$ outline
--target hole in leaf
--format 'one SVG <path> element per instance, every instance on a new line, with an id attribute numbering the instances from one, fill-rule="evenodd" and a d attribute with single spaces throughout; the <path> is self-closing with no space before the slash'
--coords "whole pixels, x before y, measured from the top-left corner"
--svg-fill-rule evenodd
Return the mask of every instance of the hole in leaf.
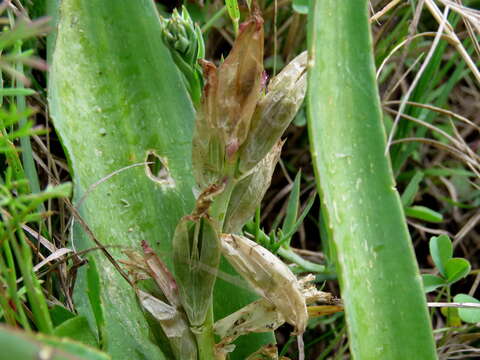
<path id="1" fill-rule="evenodd" d="M 154 150 L 148 150 L 145 161 L 146 163 L 145 168 L 147 176 L 153 181 L 158 183 L 164 186 L 171 187 L 175 186 L 175 180 L 170 176 L 170 172 L 168 166 L 168 162 L 166 158 L 159 156 Z"/>

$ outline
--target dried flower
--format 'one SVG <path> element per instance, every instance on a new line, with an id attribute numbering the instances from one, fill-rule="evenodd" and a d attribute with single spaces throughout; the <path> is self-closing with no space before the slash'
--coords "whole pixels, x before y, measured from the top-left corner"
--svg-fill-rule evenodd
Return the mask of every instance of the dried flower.
<path id="1" fill-rule="evenodd" d="M 250 125 L 251 118 L 261 94 L 263 71 L 263 21 L 260 16 L 255 15 L 242 25 L 240 33 L 230 53 L 218 69 L 214 64 L 207 61 L 200 61 L 203 69 L 205 83 L 202 102 L 197 114 L 196 124 L 193 142 L 192 158 L 195 177 L 198 185 L 202 188 L 218 181 L 224 176 L 223 171 L 226 161 L 232 158 L 246 138 Z"/>
<path id="2" fill-rule="evenodd" d="M 229 234 L 231 235 L 224 234 L 221 238 L 222 253 L 230 263 L 249 283 L 262 297 L 274 304 L 277 310 L 285 319 L 285 320 L 296 328 L 296 332 L 300 334 L 304 332 L 307 324 L 308 316 L 306 302 L 301 290 L 301 286 L 296 277 L 286 265 L 273 254 L 261 246 L 243 236 Z"/>
<path id="3" fill-rule="evenodd" d="M 283 142 L 279 141 L 270 151 L 255 167 L 251 172 L 237 183 L 234 188 L 231 196 L 225 219 L 225 231 L 228 233 L 237 233 L 253 214 L 255 210 L 260 204 L 264 196 L 266 191 L 270 185 L 272 174 L 279 159 Z"/>
<path id="4" fill-rule="evenodd" d="M 267 93 L 259 102 L 254 112 L 247 138 L 241 148 L 239 153 L 240 163 L 239 167 L 241 173 L 245 173 L 257 165 L 260 160 L 264 158 L 274 144 L 278 142 L 283 133 L 294 117 L 301 105 L 305 96 L 307 79 L 306 78 L 307 54 L 308 53 L 304 52 L 291 61 L 278 75 L 271 79 Z"/>

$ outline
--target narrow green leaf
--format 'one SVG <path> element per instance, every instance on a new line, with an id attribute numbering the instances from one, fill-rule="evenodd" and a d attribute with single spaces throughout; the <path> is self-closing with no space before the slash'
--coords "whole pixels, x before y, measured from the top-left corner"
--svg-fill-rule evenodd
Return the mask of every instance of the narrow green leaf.
<path id="1" fill-rule="evenodd" d="M 413 206 L 405 208 L 405 212 L 406 216 L 434 223 L 439 223 L 443 221 L 443 215 L 431 209 L 424 206 L 420 206 L 416 205 L 418 206 Z"/>
<path id="2" fill-rule="evenodd" d="M 453 255 L 453 250 L 452 243 L 450 239 L 447 235 L 439 235 L 441 236 L 431 238 L 429 244 L 430 253 L 434 262 L 434 263 L 439 270 L 442 275 L 446 276 L 445 270 L 445 266 L 447 262 Z"/>
<path id="3" fill-rule="evenodd" d="M 422 277 L 424 288 L 426 293 L 428 293 L 433 291 L 440 287 L 445 285 L 445 280 L 437 276 L 429 274 L 423 274 Z"/>
<path id="4" fill-rule="evenodd" d="M 458 310 L 460 318 L 465 322 L 470 323 L 480 323 L 480 309 L 464 308 L 459 308 Z M 480 301 L 473 297 L 466 294 L 457 294 L 454 298 L 454 302 L 463 303 L 473 303 L 480 304 Z"/>
<path id="5" fill-rule="evenodd" d="M 289 198 L 285 217 L 282 228 L 283 233 L 289 233 L 293 228 L 297 219 L 298 212 L 299 208 L 300 187 L 301 175 L 301 171 L 299 171 L 295 178 Z M 289 245 L 291 238 L 290 236 L 286 241 L 286 245 Z"/>
<path id="6" fill-rule="evenodd" d="M 445 274 L 448 284 L 452 284 L 467 276 L 471 270 L 471 266 L 468 260 L 461 258 L 451 258 L 446 262 L 445 267 Z"/>
<path id="7" fill-rule="evenodd" d="M 423 172 L 419 171 L 416 171 L 414 176 L 412 178 L 404 191 L 401 196 L 401 198 L 403 206 L 409 206 L 413 203 L 415 196 L 418 192 L 419 188 L 419 185 L 422 180 L 424 176 Z"/>
<path id="8" fill-rule="evenodd" d="M 5 96 L 27 96 L 32 95 L 36 93 L 35 91 L 31 89 L 21 88 L 4 88 L 0 89 L 0 97 Z"/>
<path id="9" fill-rule="evenodd" d="M 375 78 L 367 0 L 349 1 L 315 0 L 309 14 L 310 26 L 308 36 L 310 59 L 307 102 L 310 143 L 319 192 L 325 205 L 325 220 L 331 230 L 337 257 L 337 265 L 345 311 L 352 357 L 360 359 L 437 359 L 424 291 L 399 196 L 395 188 L 392 171 L 386 152 L 386 141 L 377 86 Z"/>

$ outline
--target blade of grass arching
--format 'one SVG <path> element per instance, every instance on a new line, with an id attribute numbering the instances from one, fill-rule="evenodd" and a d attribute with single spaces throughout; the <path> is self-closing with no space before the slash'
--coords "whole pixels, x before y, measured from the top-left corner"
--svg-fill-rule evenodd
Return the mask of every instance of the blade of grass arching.
<path id="1" fill-rule="evenodd" d="M 353 357 L 359 359 L 436 359 L 435 348 L 424 294 L 400 199 L 395 187 L 389 160 L 385 155 L 386 138 L 382 122 L 379 98 L 375 80 L 371 38 L 367 13 L 367 0 L 355 1 L 316 0 L 311 11 L 309 34 L 310 68 L 307 100 L 309 128 L 313 157 L 319 189 L 325 206 L 337 258 L 337 267 L 348 327 L 350 347 Z"/>
<path id="2" fill-rule="evenodd" d="M 160 26 L 153 1 L 147 0 L 135 1 L 63 0 L 49 83 L 51 114 L 68 156 L 75 181 L 75 204 L 99 180 L 130 165 L 145 161 L 148 152 L 153 151 L 160 156 L 163 163 L 156 182 L 144 166 L 129 168 L 109 178 L 89 192 L 80 208 L 80 213 L 103 245 L 138 249 L 143 239 L 171 266 L 171 241 L 178 219 L 192 210 L 194 200 L 192 189 L 194 185 L 190 162 L 194 112 L 178 71 L 160 37 Z M 100 343 L 115 359 L 163 358 L 160 352 L 150 340 L 148 326 L 131 288 L 101 253 L 91 253 L 89 266 L 96 267 L 90 273 L 98 273 L 99 301 L 90 301 L 86 292 L 96 287 L 94 277 L 88 277 L 86 267 L 80 268 L 74 296 L 81 314 L 89 319 L 90 325 L 95 330 L 97 320 L 100 327 Z M 252 301 L 256 296 L 218 279 L 219 289 L 214 300 L 215 315 L 222 317 Z M 234 354 L 233 359 L 242 359 L 242 352 L 248 355 L 265 343 L 273 340 L 271 334 L 255 334 L 238 346 L 239 355 Z M 79 250 L 91 247 L 93 243 L 83 236 L 80 227 L 76 226 L 72 246 Z M 119 248 L 108 248 L 115 258 L 123 257 Z"/>

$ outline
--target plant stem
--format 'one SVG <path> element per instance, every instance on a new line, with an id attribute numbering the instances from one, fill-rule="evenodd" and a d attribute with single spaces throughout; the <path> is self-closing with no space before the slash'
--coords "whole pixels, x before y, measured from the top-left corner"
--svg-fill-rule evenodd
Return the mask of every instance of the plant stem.
<path id="1" fill-rule="evenodd" d="M 198 350 L 199 360 L 211 360 L 215 359 L 215 342 L 213 330 L 213 316 L 212 305 L 211 305 L 207 314 L 206 320 L 202 327 L 198 328 L 193 331 L 196 337 Z"/>

